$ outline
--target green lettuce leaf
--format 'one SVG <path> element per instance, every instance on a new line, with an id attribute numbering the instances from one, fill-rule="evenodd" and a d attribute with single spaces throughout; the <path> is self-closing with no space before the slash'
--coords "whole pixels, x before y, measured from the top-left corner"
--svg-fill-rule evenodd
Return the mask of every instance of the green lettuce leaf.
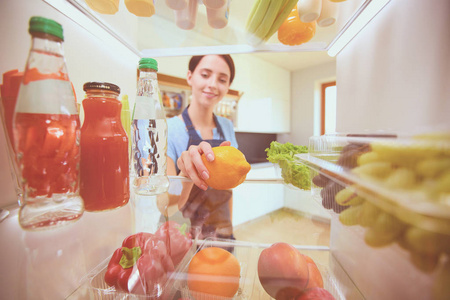
<path id="1" fill-rule="evenodd" d="M 311 186 L 311 178 L 310 169 L 306 166 L 295 161 L 294 155 L 301 153 L 307 153 L 309 149 L 305 146 L 294 145 L 291 143 L 285 143 L 283 144 L 276 141 L 272 141 L 269 148 L 265 149 L 267 153 L 267 158 L 269 162 L 276 163 L 280 166 L 281 170 L 282 170 L 281 175 L 285 183 L 294 185 L 296 187 L 306 190 L 310 190 Z"/>

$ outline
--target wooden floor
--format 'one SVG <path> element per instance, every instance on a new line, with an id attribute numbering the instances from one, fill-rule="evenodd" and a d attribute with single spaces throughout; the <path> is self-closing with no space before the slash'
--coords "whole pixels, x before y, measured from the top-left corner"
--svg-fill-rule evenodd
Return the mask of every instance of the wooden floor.
<path id="1" fill-rule="evenodd" d="M 261 243 L 269 243 L 284 242 L 296 245 L 314 245 L 329 246 L 330 224 L 325 220 L 316 220 L 310 216 L 301 214 L 300 212 L 286 208 L 281 209 L 256 219 L 240 225 L 234 228 L 234 234 L 237 240 Z"/>
<path id="2" fill-rule="evenodd" d="M 310 216 L 301 213 L 287 208 L 283 208 L 269 214 L 243 224 L 239 225 L 234 228 L 234 235 L 236 240 L 243 241 L 266 244 L 271 244 L 279 242 L 285 242 L 292 245 L 309 246 L 329 246 L 330 236 L 330 223 L 326 220 L 317 220 Z M 316 261 L 324 265 L 328 265 L 329 259 L 329 251 L 314 251 L 300 251 L 310 256 Z"/>

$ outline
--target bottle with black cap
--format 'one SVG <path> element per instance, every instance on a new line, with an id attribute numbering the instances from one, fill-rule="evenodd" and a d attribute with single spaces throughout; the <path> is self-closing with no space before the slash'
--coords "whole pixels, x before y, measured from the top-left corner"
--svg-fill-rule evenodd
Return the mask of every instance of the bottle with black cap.
<path id="1" fill-rule="evenodd" d="M 130 195 L 129 184 L 129 165 L 128 138 L 121 122 L 121 112 L 122 104 L 119 100 L 120 88 L 115 84 L 104 82 L 89 82 L 84 84 L 83 88 L 86 93 L 86 98 L 82 101 L 85 117 L 81 131 L 81 159 L 80 168 L 81 174 L 80 193 L 84 201 L 86 211 L 102 211 L 114 209 L 123 206 L 128 203 Z"/>

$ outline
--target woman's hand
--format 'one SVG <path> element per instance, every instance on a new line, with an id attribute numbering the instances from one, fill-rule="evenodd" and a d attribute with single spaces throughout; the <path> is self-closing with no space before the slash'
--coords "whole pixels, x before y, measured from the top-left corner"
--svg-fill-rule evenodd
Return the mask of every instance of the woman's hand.
<path id="1" fill-rule="evenodd" d="M 185 176 L 191 179 L 195 185 L 203 190 L 207 190 L 208 186 L 205 182 L 209 177 L 209 173 L 202 160 L 200 155 L 204 154 L 206 158 L 210 162 L 214 160 L 214 154 L 211 145 L 208 143 L 203 141 L 197 146 L 191 146 L 185 151 L 180 156 L 177 161 L 177 165 L 180 170 L 180 175 Z M 232 142 L 228 141 L 220 143 L 220 146 L 230 146 Z"/>

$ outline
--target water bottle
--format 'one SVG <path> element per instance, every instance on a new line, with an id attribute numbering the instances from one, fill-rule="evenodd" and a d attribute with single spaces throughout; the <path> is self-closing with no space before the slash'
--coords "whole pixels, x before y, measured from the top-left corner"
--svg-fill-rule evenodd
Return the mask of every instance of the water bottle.
<path id="1" fill-rule="evenodd" d="M 83 201 L 79 194 L 80 132 L 80 122 L 73 90 L 68 75 L 63 52 L 63 30 L 60 24 L 52 20 L 40 17 L 31 17 L 29 25 L 29 31 L 32 37 L 32 45 L 28 58 L 18 96 L 13 121 L 13 126 L 16 157 L 24 192 L 23 201 L 19 213 L 19 222 L 22 228 L 32 230 L 54 227 L 75 221 L 81 217 L 84 211 Z"/>
<path id="2" fill-rule="evenodd" d="M 169 180 L 167 176 L 167 123 L 160 93 L 157 77 L 158 66 L 157 61 L 151 58 L 142 58 L 139 63 L 139 77 L 137 87 L 137 94 L 133 110 L 132 131 L 132 140 L 133 172 L 133 187 L 135 194 L 147 196 L 155 195 L 167 192 L 169 184 Z"/>

